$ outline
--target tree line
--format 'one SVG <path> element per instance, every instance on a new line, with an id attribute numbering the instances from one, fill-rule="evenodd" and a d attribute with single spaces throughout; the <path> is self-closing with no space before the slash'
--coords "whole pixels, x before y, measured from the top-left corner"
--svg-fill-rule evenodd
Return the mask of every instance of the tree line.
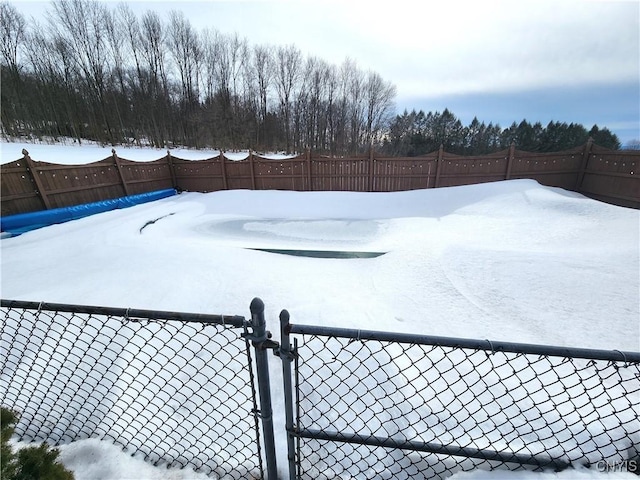
<path id="1" fill-rule="evenodd" d="M 546 152 L 567 150 L 586 143 L 590 136 L 597 145 L 613 149 L 621 149 L 618 137 L 606 128 L 600 128 L 595 124 L 589 131 L 581 124 L 551 121 L 545 127 L 539 122 L 532 124 L 525 119 L 518 123 L 514 122 L 507 128 L 502 128 L 497 124 L 481 122 L 475 117 L 466 127 L 450 110 L 446 109 L 442 112 L 405 111 L 402 115 L 398 115 L 391 121 L 388 134 L 383 141 L 382 150 L 387 154 L 397 156 L 417 156 L 435 151 L 442 145 L 446 152 L 463 155 L 481 155 L 508 148 L 513 143 L 518 149 L 533 152 Z"/>
<path id="2" fill-rule="evenodd" d="M 396 88 L 374 71 L 362 71 L 353 60 L 346 59 L 339 67 L 314 56 L 305 57 L 296 46 L 249 45 L 246 39 L 221 33 L 214 29 L 196 30 L 181 11 L 172 11 L 166 21 L 149 9 L 139 19 L 125 3 L 109 9 L 108 4 L 92 0 L 53 0 L 44 26 L 27 20 L 8 2 L 0 3 L 2 34 L 2 127 L 5 135 L 16 136 L 27 134 L 94 140 L 105 144 L 146 143 L 158 147 L 176 145 L 227 149 L 250 148 L 255 150 L 298 151 L 308 148 L 339 154 L 355 152 L 364 146 L 379 141 L 393 111 Z"/>
<path id="3" fill-rule="evenodd" d="M 396 87 L 374 71 L 363 71 L 350 58 L 336 66 L 320 58 L 304 55 L 296 46 L 251 45 L 237 34 L 224 34 L 210 27 L 198 32 L 180 11 L 172 11 L 165 20 L 151 9 L 139 17 L 124 3 L 114 7 L 95 0 L 52 0 L 45 25 L 26 19 L 10 2 L 0 2 L 1 54 L 1 127 L 4 136 L 71 137 L 81 143 L 85 138 L 105 144 L 141 144 L 164 148 L 179 146 L 297 152 L 307 148 L 337 156 L 362 152 L 372 145 L 391 155 L 418 155 L 438 149 L 441 144 L 449 153 L 480 154 L 504 148 L 514 142 L 520 149 L 534 151 L 560 150 L 585 143 L 590 135 L 598 145 L 620 148 L 616 135 L 595 125 L 589 132 L 581 125 L 552 122 L 545 126 L 524 121 L 506 128 L 474 120 L 464 127 L 451 111 L 394 113 Z"/>

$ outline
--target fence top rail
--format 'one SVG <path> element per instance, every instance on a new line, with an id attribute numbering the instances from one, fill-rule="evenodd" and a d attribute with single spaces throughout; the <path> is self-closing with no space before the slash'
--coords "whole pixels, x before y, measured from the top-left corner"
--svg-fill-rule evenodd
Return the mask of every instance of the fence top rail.
<path id="1" fill-rule="evenodd" d="M 296 324 L 288 324 L 288 332 L 293 333 L 320 336 L 344 338 L 356 340 L 372 340 L 401 343 L 481 350 L 494 353 L 502 352 L 571 358 L 631 363 L 640 363 L 640 352 L 634 352 L 615 350 L 604 350 L 519 343 L 499 341 L 471 339 L 377 331 L 327 327 Z"/>
<path id="2" fill-rule="evenodd" d="M 110 316 L 117 316 L 132 320 L 137 319 L 162 320 L 189 322 L 207 324 L 213 324 L 238 328 L 242 328 L 249 323 L 243 316 L 235 315 L 216 315 L 195 313 L 162 311 L 139 309 L 65 304 L 14 300 L 0 299 L 0 307 L 5 308 L 16 308 L 43 311 Z"/>

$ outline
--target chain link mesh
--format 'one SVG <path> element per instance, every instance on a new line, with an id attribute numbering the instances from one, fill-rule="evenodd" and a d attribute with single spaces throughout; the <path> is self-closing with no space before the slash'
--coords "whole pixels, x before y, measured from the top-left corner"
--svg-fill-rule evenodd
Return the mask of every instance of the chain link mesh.
<path id="1" fill-rule="evenodd" d="M 296 401 L 297 463 L 299 477 L 306 479 L 342 478 L 411 479 L 446 478 L 456 472 L 478 468 L 537 469 L 562 465 L 636 465 L 640 452 L 640 362 L 606 361 L 461 348 L 304 334 L 296 337 L 295 389 Z M 357 444 L 337 438 L 357 438 Z M 384 440 L 393 442 L 397 448 L 388 448 Z M 449 454 L 453 450 L 464 450 L 463 454 Z"/>
<path id="2" fill-rule="evenodd" d="M 192 469 L 219 478 L 245 479 L 263 477 L 250 352 L 247 342 L 239 336 L 243 330 L 222 325 L 121 317 L 2 307 L 0 335 L 0 403 L 19 412 L 20 417 L 14 433 L 20 441 L 43 441 L 55 445 L 92 437 L 110 441 L 153 464 Z"/>

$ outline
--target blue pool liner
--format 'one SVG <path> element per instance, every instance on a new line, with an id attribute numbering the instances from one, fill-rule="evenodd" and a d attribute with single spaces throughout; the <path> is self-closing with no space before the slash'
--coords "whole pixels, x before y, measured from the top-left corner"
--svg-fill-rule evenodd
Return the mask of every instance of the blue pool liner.
<path id="1" fill-rule="evenodd" d="M 0 227 L 2 238 L 16 236 L 26 232 L 51 225 L 65 222 L 112 210 L 125 208 L 169 197 L 174 195 L 178 192 L 172 188 L 106 200 L 78 205 L 26 213 L 0 217 Z"/>

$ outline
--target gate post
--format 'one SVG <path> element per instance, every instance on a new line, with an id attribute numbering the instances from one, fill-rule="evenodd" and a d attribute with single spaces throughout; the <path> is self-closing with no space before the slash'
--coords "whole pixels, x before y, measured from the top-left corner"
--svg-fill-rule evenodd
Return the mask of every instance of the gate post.
<path id="1" fill-rule="evenodd" d="M 286 310 L 282 310 L 280 314 L 281 340 L 281 345 L 279 355 L 282 361 L 285 413 L 285 426 L 287 437 L 287 452 L 289 476 L 290 480 L 296 480 L 296 460 L 294 438 L 293 403 L 292 375 L 291 368 L 294 352 L 292 352 L 290 342 L 290 313 Z"/>
<path id="2" fill-rule="evenodd" d="M 253 334 L 250 338 L 254 347 L 256 355 L 256 371 L 259 390 L 260 402 L 260 416 L 262 423 L 264 440 L 265 454 L 267 466 L 267 478 L 270 480 L 277 480 L 277 470 L 273 421 L 268 361 L 267 349 L 269 344 L 264 313 L 264 304 L 262 300 L 258 298 L 254 298 L 250 304 L 251 318 L 251 323 L 253 330 Z"/>

